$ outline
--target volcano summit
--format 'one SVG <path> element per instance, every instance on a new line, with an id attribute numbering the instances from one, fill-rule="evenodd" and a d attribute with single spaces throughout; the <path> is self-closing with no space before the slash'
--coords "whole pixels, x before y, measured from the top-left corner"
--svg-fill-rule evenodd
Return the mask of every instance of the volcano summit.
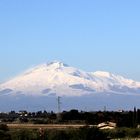
<path id="1" fill-rule="evenodd" d="M 25 101 L 22 103 L 22 101 L 25 97 L 29 99 L 36 99 L 36 103 L 38 103 L 38 99 L 42 98 L 42 97 L 47 99 L 52 98 L 59 96 L 63 97 L 70 100 L 71 99 L 82 99 L 78 101 L 86 102 L 93 101 L 96 105 L 99 104 L 102 106 L 106 104 L 110 106 L 109 102 L 114 100 L 118 102 L 118 106 L 120 104 L 122 99 L 124 98 L 124 103 L 128 104 L 125 101 L 127 100 L 130 105 L 132 106 L 136 103 L 137 107 L 139 104 L 135 101 L 137 100 L 133 100 L 133 97 L 138 98 L 140 99 L 140 82 L 137 82 L 133 80 L 124 78 L 124 77 L 107 72 L 100 71 L 92 72 L 86 72 L 70 66 L 58 61 L 54 61 L 54 62 L 43 64 L 30 69 L 26 71 L 22 74 L 0 85 L 0 100 L 4 98 L 4 100 L 12 99 L 12 98 L 16 100 L 20 100 L 20 104 L 26 104 L 28 105 L 29 104 Z M 106 103 L 104 101 L 106 100 L 111 100 Z M 46 99 L 45 103 L 48 103 Z M 4 101 L 2 101 L 3 103 L 4 105 Z M 86 101 L 83 100 L 85 99 Z"/>

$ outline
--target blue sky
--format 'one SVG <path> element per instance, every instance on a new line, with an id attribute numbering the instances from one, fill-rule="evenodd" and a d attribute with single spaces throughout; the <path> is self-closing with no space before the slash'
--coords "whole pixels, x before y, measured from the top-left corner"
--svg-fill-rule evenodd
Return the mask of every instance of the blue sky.
<path id="1" fill-rule="evenodd" d="M 72 66 L 88 71 L 103 70 L 122 75 L 129 78 L 140 81 L 140 67 L 139 63 L 140 57 L 140 1 L 138 0 L 4 0 L 0 2 L 0 80 L 1 82 L 16 75 L 29 68 L 35 65 L 49 61 L 56 60 L 62 61 Z"/>

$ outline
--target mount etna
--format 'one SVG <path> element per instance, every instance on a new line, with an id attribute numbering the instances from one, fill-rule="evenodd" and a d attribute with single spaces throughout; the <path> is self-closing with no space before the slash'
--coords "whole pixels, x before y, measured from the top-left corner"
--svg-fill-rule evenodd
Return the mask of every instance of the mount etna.
<path id="1" fill-rule="evenodd" d="M 92 110 L 103 109 L 105 105 L 109 110 L 124 109 L 131 109 L 135 106 L 140 107 L 140 83 L 133 80 L 124 78 L 124 77 L 107 72 L 102 71 L 90 72 L 86 72 L 70 66 L 61 62 L 55 61 L 54 62 L 43 64 L 30 69 L 26 71 L 22 74 L 4 83 L 0 84 L 0 110 L 4 111 L 7 110 L 20 110 L 18 109 L 35 110 L 43 109 L 52 110 L 56 110 L 56 100 L 58 96 L 62 97 L 62 109 L 70 109 L 75 108 L 85 110 Z"/>

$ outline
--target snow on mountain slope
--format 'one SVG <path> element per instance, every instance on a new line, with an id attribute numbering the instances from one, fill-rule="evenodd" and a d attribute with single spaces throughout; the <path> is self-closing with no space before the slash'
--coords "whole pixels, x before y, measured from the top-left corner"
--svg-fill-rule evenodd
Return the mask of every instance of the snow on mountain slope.
<path id="1" fill-rule="evenodd" d="M 34 68 L 30 69 L 21 75 L 18 76 L 13 79 L 6 82 L 0 85 L 0 95 L 27 95 L 42 96 L 46 95 L 47 96 L 74 96 L 91 95 L 97 93 L 103 93 L 134 94 L 138 94 L 140 91 L 140 82 L 136 82 L 132 80 L 126 79 L 121 76 L 112 74 L 107 72 L 98 71 L 93 73 L 94 72 L 85 72 L 81 70 L 74 68 L 60 62 L 55 61 L 50 63 L 40 65 Z"/>

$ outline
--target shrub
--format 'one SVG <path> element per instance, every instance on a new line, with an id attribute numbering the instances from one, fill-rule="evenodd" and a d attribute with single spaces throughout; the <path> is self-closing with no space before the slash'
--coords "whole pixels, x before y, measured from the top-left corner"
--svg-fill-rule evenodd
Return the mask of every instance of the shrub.
<path id="1" fill-rule="evenodd" d="M 7 131 L 9 130 L 8 126 L 5 124 L 0 124 L 0 130 Z"/>
<path id="2" fill-rule="evenodd" d="M 11 137 L 12 136 L 8 133 L 2 130 L 0 130 L 0 140 L 12 140 Z"/>
<path id="3" fill-rule="evenodd" d="M 13 132 L 11 132 L 12 138 L 12 140 L 38 140 L 39 139 L 39 135 L 37 131 L 34 130 L 23 129 L 19 130 L 17 132 L 17 130 Z"/>

